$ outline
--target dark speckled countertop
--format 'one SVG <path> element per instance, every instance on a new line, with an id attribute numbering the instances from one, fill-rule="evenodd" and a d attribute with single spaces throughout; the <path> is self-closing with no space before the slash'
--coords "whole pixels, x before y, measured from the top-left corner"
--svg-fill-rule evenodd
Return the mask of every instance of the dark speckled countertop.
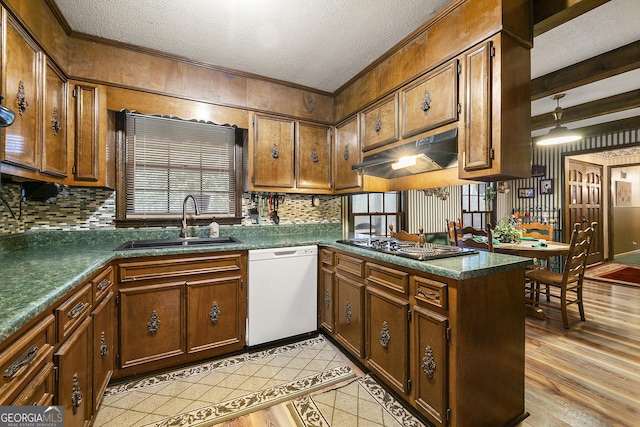
<path id="1" fill-rule="evenodd" d="M 474 255 L 442 259 L 423 262 L 370 251 L 335 242 L 343 237 L 340 224 L 315 224 L 260 227 L 220 227 L 220 235 L 237 237 L 242 243 L 225 245 L 220 247 L 193 247 L 149 250 L 145 249 L 113 252 L 114 248 L 129 240 L 168 238 L 176 237 L 180 232 L 176 229 L 158 229 L 136 230 L 125 229 L 92 231 L 52 231 L 34 232 L 0 237 L 0 341 L 4 340 L 32 319 L 61 299 L 68 292 L 88 278 L 113 259 L 165 254 L 208 252 L 230 250 L 244 250 L 317 244 L 325 244 L 354 253 L 455 279 L 466 279 L 521 267 L 531 262 L 527 259 L 506 255 L 481 253 Z M 194 233 L 203 237 L 207 228 L 195 229 Z"/>

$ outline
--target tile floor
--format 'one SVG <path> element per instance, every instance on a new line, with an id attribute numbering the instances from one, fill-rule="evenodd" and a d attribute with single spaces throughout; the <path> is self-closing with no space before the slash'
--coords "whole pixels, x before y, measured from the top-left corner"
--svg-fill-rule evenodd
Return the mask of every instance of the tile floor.
<path id="1" fill-rule="evenodd" d="M 238 416 L 242 413 L 228 412 L 230 408 L 237 409 L 264 399 L 263 407 L 299 396 L 363 374 L 336 347 L 323 337 L 319 336 L 302 342 L 253 353 L 249 353 L 156 376 L 136 380 L 108 388 L 94 422 L 94 427 L 155 426 L 169 425 L 178 426 L 190 424 L 194 418 L 210 422 L 220 422 L 213 408 L 225 407 L 220 411 L 226 414 L 226 419 Z"/>

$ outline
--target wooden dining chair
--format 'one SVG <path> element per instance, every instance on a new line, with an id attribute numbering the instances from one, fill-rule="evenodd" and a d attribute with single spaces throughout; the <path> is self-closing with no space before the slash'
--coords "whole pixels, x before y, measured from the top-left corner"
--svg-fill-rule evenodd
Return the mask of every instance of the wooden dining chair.
<path id="1" fill-rule="evenodd" d="M 393 224 L 390 224 L 389 227 L 390 232 L 389 235 L 392 238 L 403 241 L 410 241 L 419 243 L 424 244 L 425 240 L 424 235 L 424 230 L 422 226 L 419 227 L 419 234 L 412 234 L 402 230 L 395 232 Z"/>
<path id="2" fill-rule="evenodd" d="M 449 235 L 449 239 L 450 245 L 457 245 L 457 238 L 455 232 L 456 227 L 460 229 L 462 229 L 461 221 L 459 219 L 457 222 L 446 219 L 446 228 L 447 232 Z"/>
<path id="3" fill-rule="evenodd" d="M 548 295 L 552 298 L 559 300 L 564 327 L 569 329 L 567 306 L 571 304 L 577 304 L 581 321 L 585 320 L 582 289 L 584 273 L 594 234 L 597 223 L 593 222 L 590 226 L 581 231 L 579 222 L 575 224 L 571 235 L 569 251 L 565 261 L 564 269 L 562 273 L 553 272 L 547 269 L 526 270 L 525 293 L 529 295 L 531 304 L 547 307 L 558 308 L 557 304 L 550 302 L 540 303 L 540 287 L 545 285 L 552 289 Z"/>
<path id="4" fill-rule="evenodd" d="M 492 229 L 491 224 L 488 223 L 485 230 L 467 226 L 460 229 L 454 224 L 454 234 L 456 237 L 456 244 L 460 247 L 466 247 L 478 249 L 490 252 L 494 252 Z"/>
<path id="5" fill-rule="evenodd" d="M 554 228 L 553 223 L 545 224 L 538 222 L 534 222 L 526 224 L 522 224 L 521 219 L 518 222 L 518 227 L 521 232 L 523 237 L 529 237 L 551 241 L 553 241 L 553 234 Z"/>

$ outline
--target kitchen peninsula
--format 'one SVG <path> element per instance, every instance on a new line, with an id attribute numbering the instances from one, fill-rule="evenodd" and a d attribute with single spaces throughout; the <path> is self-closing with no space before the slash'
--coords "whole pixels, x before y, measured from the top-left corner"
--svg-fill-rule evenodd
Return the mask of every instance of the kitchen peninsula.
<path id="1" fill-rule="evenodd" d="M 354 321 L 360 315 L 361 352 L 353 353 L 340 309 L 336 309 L 334 324 L 321 314 L 319 329 L 333 338 L 388 385 L 404 394 L 403 398 L 436 424 L 477 425 L 478 416 L 504 425 L 524 415 L 524 308 L 521 291 L 527 260 L 506 255 L 484 253 L 422 262 L 364 250 L 337 243 L 342 236 L 339 223 L 315 226 L 243 227 L 221 227 L 221 235 L 232 235 L 242 241 L 220 249 L 188 248 L 112 252 L 114 247 L 133 237 L 124 230 L 102 232 L 41 232 L 1 239 L 3 250 L 0 266 L 3 272 L 0 306 L 3 316 L 0 328 L 2 370 L 6 369 L 25 353 L 15 349 L 31 336 L 30 331 L 44 324 L 42 331 L 36 338 L 45 354 L 34 358 L 32 363 L 42 363 L 43 369 L 52 366 L 51 353 L 59 365 L 69 339 L 92 324 L 82 314 L 60 317 L 60 310 L 94 311 L 103 303 L 97 302 L 101 283 L 105 292 L 117 294 L 122 290 L 118 265 L 151 257 L 194 256 L 218 256 L 231 253 L 241 257 L 249 249 L 319 244 L 319 312 L 325 309 L 325 291 L 331 289 L 340 305 L 340 288 L 357 289 L 361 313 L 356 315 L 357 304 L 352 302 Z M 396 303 L 411 314 L 413 323 L 404 322 L 403 339 L 395 330 L 397 318 L 387 319 L 391 337 L 387 347 L 392 350 L 402 343 L 407 368 L 405 373 L 411 381 L 400 384 L 385 374 L 385 363 L 378 349 L 371 347 L 379 341 L 378 316 Z M 20 395 L 15 383 L 26 385 L 41 378 L 38 373 L 24 368 L 16 374 L 20 381 L 6 380 L 0 388 L 2 400 Z M 93 305 L 79 304 L 72 298 L 86 292 L 95 299 Z M 52 382 L 44 381 L 45 401 L 53 399 Z M 100 354 L 100 333 L 93 332 L 97 347 L 83 355 Z M 119 360 L 114 367 L 114 377 L 126 375 Z M 139 230 L 136 238 L 162 237 Z M 99 386 L 94 386 L 93 405 L 99 404 Z M 441 333 L 438 344 L 424 343 Z M 426 347 L 432 349 L 434 360 L 428 359 Z M 87 409 L 87 420 L 94 414 L 94 407 Z M 365 318 L 377 324 L 366 327 Z M 478 409 L 478 404 L 485 405 L 488 412 Z M 109 270 L 110 280 L 100 275 Z M 94 290 L 86 287 L 85 283 L 92 283 Z M 116 345 L 109 354 L 118 352 Z M 114 314 L 117 331 L 118 316 Z M 72 299 L 71 307 L 64 305 Z"/>

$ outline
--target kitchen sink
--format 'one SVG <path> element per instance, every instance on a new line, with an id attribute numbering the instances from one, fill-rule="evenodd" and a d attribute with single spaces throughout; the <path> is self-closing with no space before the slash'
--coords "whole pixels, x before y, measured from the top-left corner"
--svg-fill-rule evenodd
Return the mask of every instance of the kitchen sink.
<path id="1" fill-rule="evenodd" d="M 184 238 L 154 239 L 146 240 L 134 240 L 126 242 L 113 250 L 117 251 L 143 249 L 158 249 L 180 247 L 192 247 L 215 246 L 227 245 L 228 244 L 243 243 L 239 240 L 230 236 L 225 236 L 221 237 L 203 238 L 198 237 Z"/>

